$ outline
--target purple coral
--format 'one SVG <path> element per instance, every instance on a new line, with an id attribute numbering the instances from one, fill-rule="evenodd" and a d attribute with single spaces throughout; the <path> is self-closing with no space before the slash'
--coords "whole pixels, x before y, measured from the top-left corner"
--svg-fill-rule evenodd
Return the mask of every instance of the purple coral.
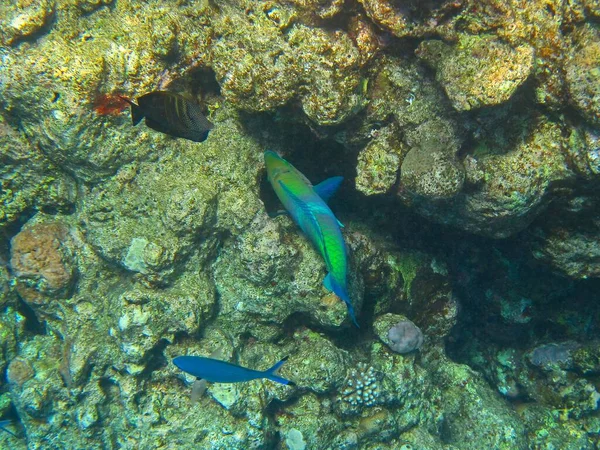
<path id="1" fill-rule="evenodd" d="M 414 323 L 407 319 L 397 323 L 390 328 L 388 332 L 389 345 L 392 350 L 400 354 L 411 352 L 411 351 L 420 349 L 423 343 L 423 335 L 421 331 Z"/>

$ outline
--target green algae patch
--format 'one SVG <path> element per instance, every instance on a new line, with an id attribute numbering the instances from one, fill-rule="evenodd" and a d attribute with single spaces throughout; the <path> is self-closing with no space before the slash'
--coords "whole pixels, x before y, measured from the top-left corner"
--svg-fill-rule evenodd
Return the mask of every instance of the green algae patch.
<path id="1" fill-rule="evenodd" d="M 411 292 L 412 283 L 415 279 L 419 271 L 426 262 L 426 257 L 417 253 L 403 253 L 400 255 L 396 254 L 388 257 L 388 263 L 395 271 L 395 273 L 400 275 L 405 292 L 410 296 Z"/>

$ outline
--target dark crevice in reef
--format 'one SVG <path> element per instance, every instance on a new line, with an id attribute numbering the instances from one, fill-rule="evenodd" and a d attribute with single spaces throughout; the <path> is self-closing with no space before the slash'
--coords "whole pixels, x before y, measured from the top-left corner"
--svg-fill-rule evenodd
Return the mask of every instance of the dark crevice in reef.
<path id="1" fill-rule="evenodd" d="M 39 320 L 35 312 L 24 300 L 19 297 L 19 301 L 17 305 L 17 310 L 25 319 L 25 323 L 24 330 L 35 335 L 42 335 L 46 334 L 46 323 L 44 320 L 43 322 Z"/>
<path id="2" fill-rule="evenodd" d="M 165 348 L 169 345 L 169 341 L 166 339 L 160 339 L 151 349 L 147 351 L 143 358 L 142 362 L 145 366 L 139 376 L 140 379 L 148 379 L 153 371 L 157 370 L 167 365 L 168 362 L 164 354 Z"/>

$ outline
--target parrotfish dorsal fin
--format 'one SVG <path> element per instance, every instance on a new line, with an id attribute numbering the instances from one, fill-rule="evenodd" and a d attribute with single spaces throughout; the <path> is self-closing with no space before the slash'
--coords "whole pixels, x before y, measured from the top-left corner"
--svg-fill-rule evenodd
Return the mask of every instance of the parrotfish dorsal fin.
<path id="1" fill-rule="evenodd" d="M 335 176 L 337 177 L 332 177 L 325 180 L 313 187 L 314 191 L 326 202 L 330 199 L 337 190 L 341 184 L 343 180 L 343 176 Z"/>

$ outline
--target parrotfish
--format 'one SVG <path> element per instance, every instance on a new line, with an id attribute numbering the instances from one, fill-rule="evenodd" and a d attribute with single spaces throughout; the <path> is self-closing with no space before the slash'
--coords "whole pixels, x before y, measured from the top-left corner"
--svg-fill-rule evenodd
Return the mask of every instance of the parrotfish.
<path id="1" fill-rule="evenodd" d="M 276 371 L 287 361 L 287 357 L 283 359 L 265 371 L 260 371 L 247 368 L 224 361 L 207 357 L 191 356 L 180 356 L 173 359 L 173 362 L 179 369 L 196 377 L 210 382 L 225 383 L 232 383 L 243 382 L 265 378 L 286 385 L 293 386 L 296 384 L 291 381 L 276 375 Z"/>
<path id="2" fill-rule="evenodd" d="M 328 271 L 323 283 L 328 290 L 333 292 L 346 303 L 349 314 L 354 324 L 358 325 L 348 291 L 347 282 L 347 269 L 348 265 L 346 247 L 341 230 L 342 226 L 326 203 L 339 187 L 344 177 L 332 177 L 315 186 L 300 172 L 288 162 L 272 151 L 265 151 L 264 157 L 268 178 L 278 197 L 287 211 L 323 257 Z"/>
<path id="3" fill-rule="evenodd" d="M 137 125 L 144 117 L 147 126 L 155 130 L 172 136 L 184 138 L 196 142 L 203 142 L 207 137 L 209 132 L 214 126 L 202 113 L 199 105 L 178 94 L 164 91 L 154 91 L 139 97 L 137 105 L 128 98 L 120 97 L 131 105 L 131 111 L 133 126 Z"/>

